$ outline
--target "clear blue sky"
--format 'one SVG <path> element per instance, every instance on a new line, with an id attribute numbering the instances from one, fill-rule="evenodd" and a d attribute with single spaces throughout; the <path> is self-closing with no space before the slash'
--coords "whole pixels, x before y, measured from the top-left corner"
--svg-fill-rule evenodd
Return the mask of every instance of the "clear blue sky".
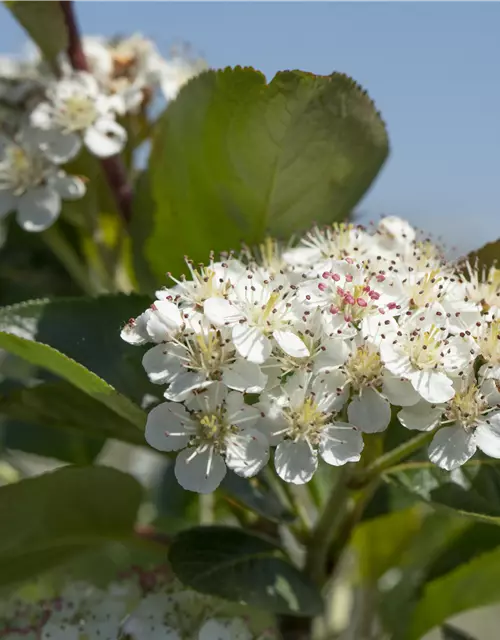
<path id="1" fill-rule="evenodd" d="M 189 41 L 214 67 L 241 64 L 261 69 L 270 78 L 277 70 L 297 68 L 325 75 L 335 70 L 350 74 L 370 92 L 388 125 L 392 148 L 391 156 L 376 183 L 359 207 L 365 221 L 383 214 L 401 214 L 420 227 L 444 236 L 463 251 L 500 236 L 500 3 L 481 2 L 401 3 L 158 3 L 142 2 L 76 2 L 82 29 L 89 34 L 142 33 L 154 39 L 165 54 L 174 42 Z M 0 8 L 1 53 L 19 53 L 25 38 L 4 7 Z"/>

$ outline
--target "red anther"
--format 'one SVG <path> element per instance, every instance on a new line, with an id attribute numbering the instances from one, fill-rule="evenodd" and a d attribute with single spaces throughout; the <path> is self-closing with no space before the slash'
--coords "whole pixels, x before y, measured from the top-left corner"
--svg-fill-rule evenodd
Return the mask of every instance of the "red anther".
<path id="1" fill-rule="evenodd" d="M 154 303 L 152 304 L 151 304 L 150 308 L 154 311 L 158 310 L 157 309 L 156 305 Z"/>
<path id="2" fill-rule="evenodd" d="M 382 274 L 377 274 L 376 279 L 379 282 L 383 282 L 385 280 L 385 276 Z"/>
<path id="3" fill-rule="evenodd" d="M 330 313 L 334 315 L 338 313 L 339 311 L 338 307 L 332 304 L 329 309 Z"/>
<path id="4" fill-rule="evenodd" d="M 344 301 L 348 304 L 351 305 L 355 304 L 355 300 L 353 296 L 349 293 L 345 293 L 344 297 Z"/>
<path id="5" fill-rule="evenodd" d="M 367 301 L 360 297 L 358 297 L 356 301 L 358 305 L 358 306 L 363 307 L 367 307 Z"/>
<path id="6" fill-rule="evenodd" d="M 397 308 L 397 306 L 395 302 L 390 302 L 387 306 L 389 310 L 393 310 Z"/>
<path id="7" fill-rule="evenodd" d="M 331 277 L 332 277 L 333 273 L 332 275 L 331 272 L 328 272 L 326 271 L 322 273 L 322 277 L 325 279 L 327 279 Z"/>
<path id="8" fill-rule="evenodd" d="M 327 289 L 327 285 L 326 284 L 321 282 L 321 283 L 318 284 L 318 289 L 323 292 L 324 291 Z"/>
<path id="9" fill-rule="evenodd" d="M 374 300 L 378 300 L 380 298 L 380 294 L 378 292 L 372 291 L 369 294 L 370 299 Z"/>
<path id="10" fill-rule="evenodd" d="M 353 276 L 350 274 L 346 274 L 345 279 L 347 282 L 351 283 L 353 280 Z"/>
<path id="11" fill-rule="evenodd" d="M 330 277 L 336 282 L 340 281 L 341 278 L 339 274 L 335 273 L 330 273 Z"/>

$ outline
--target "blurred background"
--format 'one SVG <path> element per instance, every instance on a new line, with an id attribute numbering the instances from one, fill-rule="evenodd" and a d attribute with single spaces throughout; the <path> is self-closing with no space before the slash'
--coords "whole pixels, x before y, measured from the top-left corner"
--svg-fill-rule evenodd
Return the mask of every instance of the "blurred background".
<path id="1" fill-rule="evenodd" d="M 155 41 L 163 55 L 175 44 L 187 42 L 215 68 L 236 64 L 254 66 L 271 78 L 278 70 L 297 68 L 324 75 L 336 70 L 349 74 L 367 89 L 388 124 L 392 153 L 374 186 L 357 209 L 363 223 L 387 213 L 408 218 L 415 225 L 443 239 L 460 254 L 500 235 L 500 160 L 500 38 L 500 4 L 487 2 L 461 3 L 212 3 L 76 2 L 83 33 L 109 36 L 139 32 Z M 0 7 L 0 54 L 22 54 L 27 38 L 4 7 Z"/>

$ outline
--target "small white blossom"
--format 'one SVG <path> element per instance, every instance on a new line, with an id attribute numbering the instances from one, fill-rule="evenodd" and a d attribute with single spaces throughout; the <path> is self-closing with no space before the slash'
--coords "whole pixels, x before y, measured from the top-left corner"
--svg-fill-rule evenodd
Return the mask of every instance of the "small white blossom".
<path id="1" fill-rule="evenodd" d="M 175 473 L 178 481 L 185 489 L 201 493 L 209 493 L 216 489 L 226 474 L 226 465 L 236 473 L 244 477 L 252 477 L 267 463 L 269 456 L 268 443 L 262 434 L 253 428 L 260 416 L 257 409 L 244 403 L 243 394 L 234 391 L 230 391 L 221 383 L 214 383 L 204 391 L 195 395 L 189 406 L 189 411 L 183 404 L 172 402 L 162 403 L 153 409 L 149 414 L 146 426 L 146 439 L 151 446 L 162 451 L 180 451 L 175 461 Z"/>
<path id="2" fill-rule="evenodd" d="M 126 130 L 115 121 L 115 112 L 120 106 L 119 100 L 102 93 L 95 78 L 87 72 L 73 72 L 72 74 L 52 83 L 48 88 L 46 94 L 47 100 L 40 103 L 31 113 L 31 125 L 37 130 L 39 145 L 49 158 L 58 163 L 66 162 L 76 156 L 84 143 L 92 154 L 104 158 L 119 153 L 124 147 L 126 140 Z"/>
<path id="3" fill-rule="evenodd" d="M 17 222 L 27 231 L 36 232 L 45 230 L 56 221 L 61 211 L 62 200 L 73 200 L 83 197 L 85 193 L 85 185 L 80 178 L 68 175 L 53 163 L 41 152 L 31 129 L 23 129 L 12 140 L 4 139 L 0 141 L 0 219 L 15 209 Z"/>
<path id="4" fill-rule="evenodd" d="M 204 313 L 208 320 L 217 327 L 232 327 L 232 339 L 238 353 L 249 361 L 261 364 L 271 355 L 272 347 L 271 337 L 286 354 L 296 357 L 303 357 L 309 355 L 308 349 L 294 329 L 299 317 L 294 290 L 281 287 L 274 287 L 272 281 L 266 281 L 249 275 L 246 281 L 239 281 L 235 287 L 231 299 L 218 298 L 208 298 L 204 304 Z"/>
<path id="5" fill-rule="evenodd" d="M 336 370 L 316 375 L 300 372 L 291 377 L 283 386 L 280 394 L 274 393 L 262 399 L 258 406 L 262 414 L 258 426 L 267 436 L 271 444 L 277 444 L 274 461 L 277 473 L 284 481 L 302 485 L 310 481 L 318 467 L 318 453 L 326 463 L 336 466 L 358 461 L 363 447 L 362 434 L 352 425 L 336 420 L 335 415 L 342 407 L 347 397 L 344 387 L 344 376 Z"/>
<path id="6" fill-rule="evenodd" d="M 415 312 L 399 323 L 399 327 L 388 326 L 380 345 L 381 356 L 385 366 L 395 376 L 409 380 L 423 399 L 431 403 L 445 402 L 454 396 L 453 380 L 469 368 L 475 354 L 472 341 L 458 336 L 447 336 L 447 320 L 440 308 L 432 306 L 424 310 Z"/>

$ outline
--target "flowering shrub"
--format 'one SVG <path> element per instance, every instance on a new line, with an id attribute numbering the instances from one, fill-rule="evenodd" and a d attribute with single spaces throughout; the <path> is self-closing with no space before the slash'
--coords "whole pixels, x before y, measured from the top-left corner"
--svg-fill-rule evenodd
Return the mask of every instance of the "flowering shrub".
<path id="1" fill-rule="evenodd" d="M 500 558 L 500 277 L 498 240 L 460 259 L 398 216 L 387 216 L 366 228 L 356 223 L 356 206 L 377 175 L 390 150 L 386 126 L 366 92 L 343 73 L 320 76 L 300 71 L 281 71 L 269 82 L 254 68 L 211 69 L 184 46 L 164 58 L 151 40 L 138 34 L 109 39 L 81 35 L 72 2 L 13 2 L 5 4 L 38 46 L 23 59 L 0 58 L 0 540 L 0 639 L 42 640 L 326 640 L 332 638 L 415 640 L 439 626 L 445 640 L 466 638 L 446 621 L 460 611 L 496 602 Z"/>

